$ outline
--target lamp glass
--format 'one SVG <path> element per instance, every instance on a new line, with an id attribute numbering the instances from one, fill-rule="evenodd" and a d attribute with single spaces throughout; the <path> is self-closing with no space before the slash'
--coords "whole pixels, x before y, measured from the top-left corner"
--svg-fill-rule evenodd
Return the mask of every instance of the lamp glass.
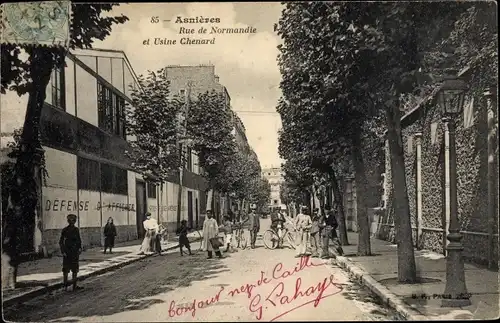
<path id="1" fill-rule="evenodd" d="M 461 88 L 451 89 L 453 88 L 442 88 L 438 94 L 438 101 L 445 115 L 456 115 L 462 112 L 463 106 L 464 106 L 465 90 Z"/>

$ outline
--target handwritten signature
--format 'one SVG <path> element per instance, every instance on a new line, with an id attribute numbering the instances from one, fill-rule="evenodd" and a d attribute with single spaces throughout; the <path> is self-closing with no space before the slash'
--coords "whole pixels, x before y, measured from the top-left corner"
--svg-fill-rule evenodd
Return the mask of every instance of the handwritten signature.
<path id="1" fill-rule="evenodd" d="M 264 311 L 270 307 L 276 307 L 294 303 L 296 300 L 307 299 L 307 301 L 292 308 L 274 317 L 271 322 L 299 308 L 312 303 L 316 307 L 320 304 L 321 300 L 339 293 L 343 290 L 342 285 L 336 282 L 333 275 L 326 277 L 321 281 L 306 288 L 302 287 L 302 278 L 298 276 L 295 280 L 294 289 L 287 288 L 286 282 L 297 274 L 306 269 L 315 267 L 324 266 L 324 263 L 316 264 L 312 262 L 309 256 L 299 258 L 301 259 L 293 269 L 283 269 L 284 265 L 281 262 L 275 265 L 269 278 L 264 271 L 260 271 L 260 277 L 253 283 L 246 283 L 237 288 L 230 289 L 227 293 L 227 297 L 235 297 L 241 294 L 246 296 L 249 300 L 248 310 L 256 314 L 257 320 L 261 320 L 264 314 Z M 192 317 L 195 317 L 197 309 L 202 309 L 220 301 L 221 294 L 224 290 L 224 286 L 212 297 L 206 300 L 199 300 L 195 299 L 187 305 L 176 304 L 174 300 L 171 302 L 168 312 L 170 317 L 181 316 L 187 313 L 191 313 Z M 264 297 L 259 293 L 253 293 L 259 287 L 273 283 L 277 282 L 271 292 Z M 328 290 L 329 294 L 325 294 Z M 311 301 L 310 297 L 314 297 Z"/>
<path id="2" fill-rule="evenodd" d="M 310 300 L 274 317 L 274 318 L 269 321 L 273 321 L 299 308 L 308 304 L 313 303 L 315 308 L 319 305 L 322 299 L 332 296 L 341 292 L 343 288 L 340 284 L 336 283 L 333 274 L 328 277 L 324 278 L 322 282 L 320 282 L 316 285 L 310 286 L 304 291 L 302 288 L 302 280 L 299 276 L 295 282 L 295 287 L 293 295 L 284 295 L 286 288 L 284 282 L 278 283 L 270 293 L 266 297 L 263 302 L 261 294 L 256 294 L 251 300 L 248 308 L 251 312 L 256 313 L 256 319 L 261 320 L 263 316 L 264 309 L 267 309 L 269 304 L 275 307 L 282 305 L 290 304 L 298 299 L 306 297 L 317 296 L 312 300 Z M 332 293 L 325 295 L 324 292 L 330 289 Z"/>

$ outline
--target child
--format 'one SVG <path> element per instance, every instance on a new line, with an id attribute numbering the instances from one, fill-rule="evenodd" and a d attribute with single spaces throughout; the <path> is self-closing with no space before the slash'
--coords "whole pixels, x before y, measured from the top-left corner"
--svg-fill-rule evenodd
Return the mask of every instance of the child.
<path id="1" fill-rule="evenodd" d="M 181 256 L 183 256 L 183 247 L 184 245 L 187 249 L 189 253 L 189 255 L 193 255 L 192 254 L 190 247 L 189 239 L 187 238 L 188 230 L 187 226 L 187 222 L 186 220 L 182 220 L 181 222 L 181 226 L 176 230 L 177 235 L 179 235 L 179 244 Z"/>
<path id="2" fill-rule="evenodd" d="M 59 242 L 60 249 L 63 256 L 63 282 L 65 291 L 67 290 L 68 282 L 68 274 L 70 270 L 72 274 L 73 291 L 83 288 L 81 287 L 77 287 L 77 274 L 79 270 L 79 256 L 81 252 L 81 240 L 79 230 L 75 225 L 78 217 L 74 214 L 70 214 L 67 216 L 68 226 L 62 230 Z"/>
<path id="3" fill-rule="evenodd" d="M 224 215 L 224 228 L 225 236 L 226 252 L 229 252 L 231 247 L 232 237 L 233 230 L 232 229 L 232 224 L 230 215 L 226 215 L 225 217 Z"/>
<path id="4" fill-rule="evenodd" d="M 117 234 L 116 228 L 113 222 L 113 218 L 109 217 L 107 223 L 104 228 L 104 234 L 105 238 L 104 245 L 104 253 L 103 251 L 104 255 L 109 247 L 109 251 L 112 255 L 112 249 L 114 246 L 114 241 Z"/>

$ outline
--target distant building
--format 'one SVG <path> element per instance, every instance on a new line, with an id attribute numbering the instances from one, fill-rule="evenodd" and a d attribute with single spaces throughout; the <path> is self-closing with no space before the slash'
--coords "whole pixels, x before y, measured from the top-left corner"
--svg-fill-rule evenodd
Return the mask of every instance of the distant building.
<path id="1" fill-rule="evenodd" d="M 262 177 L 267 179 L 269 181 L 271 188 L 271 194 L 269 204 L 270 207 L 286 207 L 281 200 L 280 195 L 280 184 L 284 183 L 284 178 L 280 167 L 271 167 L 267 168 L 262 168 Z"/>
<path id="2" fill-rule="evenodd" d="M 233 128 L 232 132 L 239 150 L 247 154 L 252 152 L 245 133 L 245 128 L 241 120 L 231 108 L 231 98 L 225 86 L 220 83 L 219 78 L 215 73 L 215 65 L 197 65 L 193 66 L 177 65 L 168 65 L 165 69 L 165 74 L 167 79 L 170 83 L 170 90 L 171 96 L 185 97 L 190 85 L 190 100 L 196 100 L 199 94 L 214 91 L 223 94 L 225 101 L 225 108 L 231 110 Z M 230 199 L 228 203 L 223 203 L 216 192 L 211 206 L 217 218 L 220 219 L 220 212 L 226 213 L 231 208 L 234 212 L 237 208 L 236 203 Z M 196 153 L 187 148 L 188 157 L 198 168 L 198 158 Z M 202 213 L 205 209 L 206 196 L 202 194 Z M 202 173 L 204 171 L 200 168 Z"/>

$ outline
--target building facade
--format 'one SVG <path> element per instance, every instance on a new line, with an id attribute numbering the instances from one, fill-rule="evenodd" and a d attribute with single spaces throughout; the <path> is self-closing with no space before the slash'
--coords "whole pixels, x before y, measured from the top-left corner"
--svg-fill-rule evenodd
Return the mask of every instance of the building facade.
<path id="1" fill-rule="evenodd" d="M 219 77 L 215 73 L 215 65 L 198 65 L 194 66 L 174 65 L 168 65 L 165 69 L 165 74 L 167 79 L 170 83 L 170 92 L 172 96 L 186 97 L 189 86 L 190 88 L 190 100 L 196 100 L 199 95 L 207 92 L 214 91 L 218 93 L 222 93 L 226 101 L 225 105 L 227 109 L 232 110 L 231 103 L 231 98 L 228 91 L 224 85 L 220 83 Z M 241 120 L 234 111 L 231 111 L 233 127 L 233 134 L 239 150 L 248 154 L 252 152 L 245 133 L 245 128 Z M 216 219 L 221 220 L 221 214 L 225 214 L 231 209 L 234 213 L 238 208 L 237 203 L 233 199 L 220 196 L 218 192 L 214 192 L 211 208 L 214 211 Z M 194 151 L 193 152 L 189 147 L 185 148 L 189 159 L 193 161 L 195 167 L 200 168 L 197 164 L 198 158 Z M 204 193 L 202 199 L 204 203 L 207 197 Z M 205 210 L 205 203 L 201 206 L 203 211 Z"/>
<path id="2" fill-rule="evenodd" d="M 92 49 L 71 51 L 66 58 L 66 66 L 53 71 L 47 90 L 47 95 L 41 118 L 41 136 L 48 176 L 42 188 L 41 203 L 33 239 L 23 249 L 27 252 L 54 251 L 58 249 L 58 241 L 61 230 L 67 225 L 66 216 L 70 213 L 76 214 L 83 242 L 85 247 L 102 245 L 102 232 L 108 218 L 113 217 L 118 233 L 117 242 L 137 239 L 143 236 L 142 221 L 147 210 L 159 221 L 171 227 L 175 226 L 177 214 L 178 175 L 173 175 L 171 181 L 155 186 L 144 176 L 133 169 L 126 153 L 128 147 L 125 125 L 125 102 L 131 102 L 131 89 L 139 89 L 136 75 L 125 53 L 118 51 Z M 182 217 L 194 226 L 200 222 L 200 191 L 205 192 L 205 181 L 200 175 L 195 160 L 191 160 L 184 174 L 183 183 L 184 188 Z M 13 131 L 22 127 L 28 98 L 9 93 L 9 98 L 2 96 L 2 149 L 12 138 Z"/>
<path id="3" fill-rule="evenodd" d="M 280 167 L 271 167 L 267 168 L 262 168 L 262 177 L 268 180 L 271 187 L 271 191 L 269 205 L 272 208 L 278 207 L 282 208 L 286 208 L 286 207 L 281 200 L 280 193 L 280 185 L 284 182 L 284 178 Z"/>

